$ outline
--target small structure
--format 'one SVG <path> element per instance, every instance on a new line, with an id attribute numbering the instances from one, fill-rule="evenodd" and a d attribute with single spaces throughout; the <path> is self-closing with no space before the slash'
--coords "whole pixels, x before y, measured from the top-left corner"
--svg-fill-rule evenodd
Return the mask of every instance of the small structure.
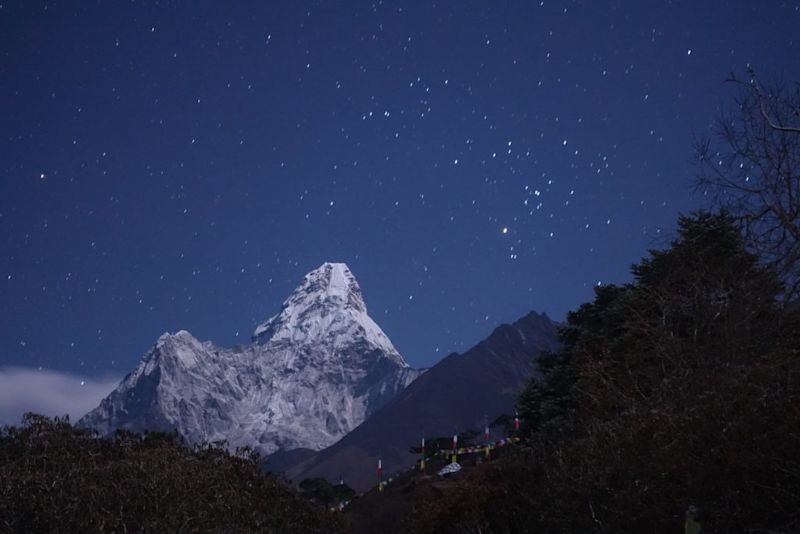
<path id="1" fill-rule="evenodd" d="M 461 470 L 461 465 L 456 462 L 447 464 L 444 468 L 437 472 L 437 475 L 441 477 L 449 475 L 457 472 Z"/>

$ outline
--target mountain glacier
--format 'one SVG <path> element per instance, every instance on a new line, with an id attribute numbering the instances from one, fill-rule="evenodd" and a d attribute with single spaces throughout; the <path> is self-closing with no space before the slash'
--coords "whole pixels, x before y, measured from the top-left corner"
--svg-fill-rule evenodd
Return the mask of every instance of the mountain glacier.
<path id="1" fill-rule="evenodd" d="M 101 404 L 78 422 L 108 435 L 116 430 L 175 430 L 190 443 L 225 440 L 233 447 L 250 446 L 265 454 L 298 448 L 320 450 L 334 443 L 358 425 L 416 378 L 419 373 L 407 364 L 378 325 L 369 317 L 359 284 L 344 263 L 326 263 L 309 273 L 284 303 L 280 312 L 257 327 L 249 345 L 226 348 L 199 341 L 186 331 L 162 335 L 137 366 Z"/>

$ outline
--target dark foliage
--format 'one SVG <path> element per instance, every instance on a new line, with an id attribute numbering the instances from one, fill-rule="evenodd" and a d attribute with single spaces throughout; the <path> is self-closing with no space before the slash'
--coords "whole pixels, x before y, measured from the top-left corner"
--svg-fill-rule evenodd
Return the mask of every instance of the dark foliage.
<path id="1" fill-rule="evenodd" d="M 320 505 L 326 508 L 333 507 L 351 500 L 355 495 L 355 491 L 346 484 L 334 484 L 323 478 L 307 478 L 300 482 L 299 486 L 302 496 L 316 504 Z"/>
<path id="2" fill-rule="evenodd" d="M 703 532 L 796 531 L 800 528 L 800 349 L 797 311 L 777 305 L 781 287 L 777 275 L 748 252 L 733 219 L 726 214 L 700 214 L 679 219 L 679 236 L 666 251 L 654 251 L 632 270 L 636 281 L 624 287 L 598 287 L 595 300 L 571 314 L 561 334 L 564 350 L 543 360 L 544 378 L 531 384 L 519 399 L 529 438 L 525 452 L 478 468 L 465 486 L 430 506 L 411 523 L 414 532 L 678 532 L 683 528 L 684 513 L 690 505 L 700 507 Z"/>
<path id="3" fill-rule="evenodd" d="M 300 499 L 273 476 L 265 475 L 259 470 L 256 456 L 246 449 L 232 455 L 217 445 L 199 446 L 191 449 L 182 444 L 175 435 L 158 433 L 142 435 L 121 432 L 111 439 L 100 438 L 89 431 L 72 427 L 67 419 L 52 419 L 27 413 L 21 427 L 4 427 L 0 432 L 0 532 L 337 532 L 342 528 L 335 516 L 323 512 Z"/>

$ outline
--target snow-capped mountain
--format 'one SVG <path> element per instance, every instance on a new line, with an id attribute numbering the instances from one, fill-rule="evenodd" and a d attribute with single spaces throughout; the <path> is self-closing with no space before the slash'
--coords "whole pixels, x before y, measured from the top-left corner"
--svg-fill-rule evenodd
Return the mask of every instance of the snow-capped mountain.
<path id="1" fill-rule="evenodd" d="M 259 326 L 254 332 L 252 344 L 230 349 L 199 341 L 186 331 L 162 335 L 140 363 L 100 405 L 80 420 L 79 424 L 95 428 L 105 434 L 121 429 L 134 430 L 176 430 L 190 442 L 226 440 L 232 447 L 250 445 L 265 454 L 298 448 L 319 450 L 335 442 L 358 425 L 417 377 L 419 372 L 409 367 L 380 328 L 368 315 L 359 285 L 344 263 L 326 263 L 310 273 L 284 303 L 280 312 Z"/>

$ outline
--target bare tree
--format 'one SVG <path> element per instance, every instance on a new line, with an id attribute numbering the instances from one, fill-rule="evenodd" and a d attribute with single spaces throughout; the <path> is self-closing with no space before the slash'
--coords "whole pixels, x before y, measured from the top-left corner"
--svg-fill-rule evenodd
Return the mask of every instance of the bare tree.
<path id="1" fill-rule="evenodd" d="M 766 262 L 773 266 L 786 284 L 785 300 L 792 300 L 800 296 L 800 82 L 792 85 L 777 81 L 765 86 L 760 83 L 752 70 L 748 70 L 748 79 L 741 79 L 732 74 L 727 81 L 738 85 L 739 91 L 733 108 L 722 114 L 715 125 L 712 138 L 696 142 L 697 159 L 700 171 L 696 183 L 697 189 L 709 195 L 715 206 L 726 210 L 739 221 L 749 246 Z"/>

